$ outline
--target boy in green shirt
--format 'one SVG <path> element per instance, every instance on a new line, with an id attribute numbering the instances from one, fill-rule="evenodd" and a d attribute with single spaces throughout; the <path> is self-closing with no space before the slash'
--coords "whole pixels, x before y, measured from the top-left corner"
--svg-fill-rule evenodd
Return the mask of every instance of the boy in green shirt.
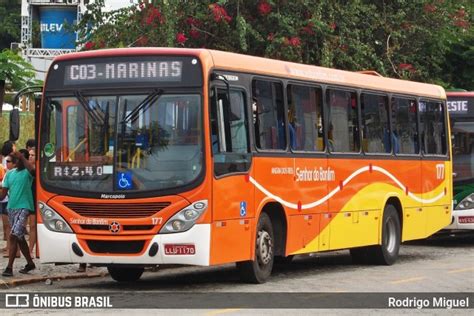
<path id="1" fill-rule="evenodd" d="M 2 189 L 0 193 L 0 201 L 9 193 L 9 198 L 7 206 L 9 220 L 11 227 L 10 239 L 9 260 L 7 266 L 1 276 L 13 276 L 13 264 L 15 259 L 18 246 L 26 259 L 27 263 L 25 267 L 18 272 L 23 273 L 27 273 L 36 268 L 29 251 L 28 245 L 25 238 L 27 220 L 29 215 L 34 212 L 33 198 L 31 188 L 33 179 L 30 171 L 34 168 L 20 152 L 12 152 L 8 158 L 12 160 L 16 164 L 16 168 L 9 171 L 4 177 Z"/>

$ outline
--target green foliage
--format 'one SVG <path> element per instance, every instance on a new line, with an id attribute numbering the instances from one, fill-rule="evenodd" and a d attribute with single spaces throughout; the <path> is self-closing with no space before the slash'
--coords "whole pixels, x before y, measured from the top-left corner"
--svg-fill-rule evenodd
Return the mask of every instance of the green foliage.
<path id="1" fill-rule="evenodd" d="M 131 7 L 108 13 L 100 11 L 104 0 L 100 0 L 89 6 L 89 10 L 78 26 L 86 50 L 110 47 L 161 46 L 209 48 L 356 71 L 367 69 L 375 70 L 385 76 L 442 84 L 446 86 L 472 87 L 472 11 L 471 0 L 446 1 L 442 0 L 429 0 L 409 1 L 403 0 L 383 1 L 361 0 L 346 1 L 282 0 L 259 0 L 179 1 L 159 0 L 147 1 Z M 462 76 L 453 77 L 446 74 L 457 68 L 461 68 Z"/>
<path id="2" fill-rule="evenodd" d="M 455 88 L 462 87 L 467 90 L 474 91 L 474 34 L 470 33 L 462 40 L 456 43 L 451 43 L 451 49 L 448 51 L 446 61 L 446 68 L 453 70 L 445 73 L 441 80 L 450 84 L 446 88 Z"/>
<path id="3" fill-rule="evenodd" d="M 0 51 L 6 48 L 10 48 L 10 42 L 19 42 L 20 38 L 21 24 L 20 12 L 21 8 L 21 0 L 0 0 Z"/>
<path id="4" fill-rule="evenodd" d="M 34 79 L 35 75 L 35 72 L 31 64 L 24 60 L 23 58 L 12 51 L 5 48 L 0 54 L 0 80 L 11 84 L 10 85 L 11 89 L 16 90 L 20 89 L 24 87 L 29 84 L 38 84 L 38 81 Z"/>
<path id="5" fill-rule="evenodd" d="M 21 127 L 20 136 L 16 143 L 19 149 L 21 148 L 25 148 L 26 141 L 29 139 L 34 138 L 34 123 L 35 117 L 34 112 L 20 112 L 20 125 Z M 9 112 L 4 111 L 0 117 L 0 144 L 3 144 L 4 141 L 8 140 L 9 136 Z"/>

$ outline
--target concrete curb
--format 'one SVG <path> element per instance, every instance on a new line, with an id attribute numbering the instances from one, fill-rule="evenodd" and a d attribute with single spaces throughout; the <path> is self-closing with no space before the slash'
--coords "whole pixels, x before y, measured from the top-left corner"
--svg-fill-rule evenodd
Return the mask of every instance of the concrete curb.
<path id="1" fill-rule="evenodd" d="M 86 272 L 84 273 L 66 274 L 62 274 L 47 276 L 34 276 L 27 278 L 15 279 L 14 277 L 11 279 L 4 279 L 0 280 L 0 287 L 5 288 L 9 288 L 15 286 L 36 283 L 45 281 L 49 279 L 52 281 L 56 281 L 69 279 L 92 278 L 99 277 L 103 277 L 109 274 L 105 272 L 97 273 L 92 273 Z"/>

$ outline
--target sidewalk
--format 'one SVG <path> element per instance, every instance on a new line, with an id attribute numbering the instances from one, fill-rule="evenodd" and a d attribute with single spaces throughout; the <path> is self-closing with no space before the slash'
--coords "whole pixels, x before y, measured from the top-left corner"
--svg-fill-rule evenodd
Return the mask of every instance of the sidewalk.
<path id="1" fill-rule="evenodd" d="M 21 254 L 21 257 L 15 259 L 13 270 L 13 277 L 3 277 L 1 274 L 7 265 L 9 259 L 3 255 L 7 254 L 0 250 L 0 290 L 14 287 L 20 285 L 47 281 L 48 279 L 52 281 L 64 279 L 90 278 L 104 276 L 107 274 L 107 269 L 102 267 L 88 267 L 86 271 L 81 273 L 77 272 L 79 265 L 77 264 L 58 265 L 50 264 L 41 264 L 39 259 L 33 259 L 37 268 L 27 274 L 22 274 L 18 272 L 26 264 L 26 260 Z M 6 241 L 3 240 L 3 226 L 0 222 L 0 249 L 6 248 Z"/>

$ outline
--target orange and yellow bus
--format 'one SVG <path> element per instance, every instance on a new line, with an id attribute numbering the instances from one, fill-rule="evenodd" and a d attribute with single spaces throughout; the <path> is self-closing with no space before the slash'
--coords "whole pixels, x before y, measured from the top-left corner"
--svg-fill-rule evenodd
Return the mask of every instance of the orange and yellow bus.
<path id="1" fill-rule="evenodd" d="M 291 259 L 293 255 L 349 248 L 355 261 L 390 265 L 396 261 L 401 242 L 427 237 L 449 224 L 451 219 L 452 173 L 449 130 L 445 91 L 439 86 L 204 49 L 132 48 L 75 53 L 58 57 L 52 63 L 45 82 L 40 126 L 38 180 L 38 230 L 41 261 L 45 263 L 88 263 L 107 267 L 113 279 L 120 281 L 138 280 L 147 266 L 174 264 L 208 266 L 235 262 L 244 281 L 259 283 L 268 280 L 275 260 Z"/>

